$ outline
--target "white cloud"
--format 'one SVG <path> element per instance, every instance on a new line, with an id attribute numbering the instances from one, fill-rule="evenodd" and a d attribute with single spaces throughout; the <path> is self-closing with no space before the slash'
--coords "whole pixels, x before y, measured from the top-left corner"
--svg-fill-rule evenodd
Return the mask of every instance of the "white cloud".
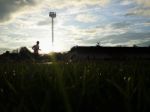
<path id="1" fill-rule="evenodd" d="M 21 12 L 25 12 L 29 13 L 33 11 L 33 10 L 35 11 L 40 9 L 37 8 L 49 7 L 49 9 L 54 9 L 52 10 L 65 8 L 78 7 L 83 7 L 87 5 L 95 5 L 104 6 L 109 3 L 110 0 L 91 0 L 93 1 L 89 0 L 68 0 L 70 1 L 66 0 L 41 0 L 43 1 L 39 0 L 1 0 L 0 3 L 0 21 L 1 23 L 5 22 L 9 22 L 7 21 L 11 20 L 17 16 L 21 14 L 23 13 Z M 39 6 L 41 7 L 36 7 L 34 6 Z"/>
<path id="2" fill-rule="evenodd" d="M 48 6 L 55 8 L 62 8 L 70 6 L 75 6 L 80 7 L 78 6 L 92 5 L 96 5 L 103 6 L 107 5 L 110 1 L 111 0 L 54 0 L 48 1 L 50 0 L 45 0 L 45 4 L 46 2 Z"/>
<path id="3" fill-rule="evenodd" d="M 8 14 L 4 15 L 5 19 L 0 19 L 1 22 L 6 21 L 7 21 L 7 19 L 11 20 L 13 15 L 15 18 L 13 22 L 13 23 L 0 27 L 0 31 L 1 29 L 0 35 L 1 37 L 5 35 L 9 37 L 10 38 L 4 38 L 7 39 L 3 41 L 7 41 L 9 42 L 2 46 L 5 47 L 10 47 L 14 46 L 16 47 L 24 45 L 32 45 L 36 40 L 40 40 L 41 44 L 46 45 L 45 42 L 47 42 L 48 47 L 51 43 L 51 21 L 49 17 L 48 16 L 48 12 L 51 10 L 58 10 L 57 15 L 58 14 L 57 18 L 55 18 L 55 41 L 59 46 L 60 42 L 62 44 L 61 48 L 63 45 L 67 48 L 68 48 L 74 45 L 79 45 L 82 43 L 87 45 L 90 43 L 94 43 L 99 39 L 104 39 L 102 38 L 114 35 L 113 36 L 118 36 L 118 40 L 122 41 L 120 38 L 121 34 L 127 33 L 132 29 L 132 31 L 137 29 L 138 28 L 133 29 L 131 28 L 133 28 L 130 24 L 122 23 L 124 24 L 120 23 L 112 24 L 116 22 L 112 21 L 111 20 L 112 18 L 107 17 L 111 17 L 111 13 L 108 13 L 109 10 L 113 10 L 111 6 L 110 9 L 107 7 L 108 10 L 104 10 L 99 13 L 99 10 L 104 8 L 101 6 L 105 6 L 111 1 L 109 0 L 55 0 L 44 0 L 41 2 L 38 1 L 32 5 L 26 3 L 21 5 L 22 6 L 15 5 L 19 7 L 15 9 L 11 8 L 12 10 L 9 9 Z M 139 0 L 135 0 L 129 1 L 130 0 L 126 0 L 122 2 L 121 1 L 122 5 L 128 5 L 134 1 L 137 3 L 133 10 L 129 10 L 130 14 L 137 15 L 142 16 L 140 15 L 146 16 L 150 15 L 150 12 L 148 6 L 143 2 Z M 98 21 L 100 15 L 104 16 L 106 15 L 103 13 L 106 13 L 107 20 L 110 20 L 109 22 L 107 21 L 103 23 Z M 74 19 L 80 22 L 87 23 L 92 23 L 92 26 L 91 24 L 80 24 L 72 23 Z M 96 22 L 100 25 L 104 24 L 102 28 L 102 26 L 98 27 L 95 28 L 93 24 L 93 23 Z M 91 26 L 89 28 L 85 28 L 85 26 L 83 25 L 87 25 Z M 142 24 L 149 27 L 149 23 Z M 112 37 L 106 40 L 107 42 L 113 38 L 114 37 Z M 32 1 L 34 0 L 21 0 L 23 1 Z M 100 14 L 96 16 L 95 15 L 95 14 L 96 13 Z M 7 29 L 5 29 L 1 30 L 2 28 L 6 28 L 7 26 Z M 90 12 L 96 12 L 94 14 Z M 8 15 L 11 18 L 7 18 Z M 120 42 L 117 41 L 115 44 Z M 19 2 L 16 4 L 20 4 Z M 120 11 L 116 11 L 116 13 L 118 12 Z M 20 15 L 21 13 L 21 16 L 17 16 Z M 134 22 L 132 23 L 131 24 L 134 24 Z M 111 24 L 108 23 L 111 22 Z M 109 16 L 107 15 L 110 14 Z M 115 20 L 116 21 L 119 19 Z"/>
<path id="4" fill-rule="evenodd" d="M 72 40 L 72 43 L 79 43 L 77 44 L 83 43 L 81 44 L 86 43 L 87 45 L 89 41 L 89 43 L 93 42 L 93 43 L 97 40 L 101 39 L 108 36 L 112 36 L 113 34 L 113 36 L 117 35 L 118 36 L 122 34 L 126 33 L 130 30 L 127 28 L 120 28 L 118 29 L 114 28 L 113 24 L 109 24 L 103 27 L 92 28 L 88 29 L 89 28 L 85 29 L 82 29 L 78 27 L 72 26 L 68 26 L 68 29 L 66 29 L 68 33 L 65 35 L 67 36 L 65 40 L 68 40 L 68 37 L 71 42 Z"/>
<path id="5" fill-rule="evenodd" d="M 130 0 L 125 0 L 121 2 L 121 5 L 129 5 L 134 2 Z"/>
<path id="6" fill-rule="evenodd" d="M 137 4 L 142 5 L 148 7 L 150 7 L 150 1 L 148 0 L 134 0 Z"/>
<path id="7" fill-rule="evenodd" d="M 136 8 L 129 10 L 126 15 L 129 16 L 142 16 L 149 17 L 150 15 L 150 8 L 136 7 Z"/>
<path id="8" fill-rule="evenodd" d="M 145 21 L 144 26 L 150 26 L 150 22 L 146 22 Z"/>
<path id="9" fill-rule="evenodd" d="M 80 14 L 76 16 L 76 20 L 80 22 L 87 23 L 92 23 L 97 21 L 99 19 L 95 16 L 97 15 L 84 14 Z"/>
<path id="10" fill-rule="evenodd" d="M 150 14 L 150 1 L 148 0 L 133 0 L 136 5 L 134 8 L 130 9 L 126 15 L 129 16 L 146 16 L 147 17 L 148 16 L 149 18 Z"/>
<path id="11" fill-rule="evenodd" d="M 6 22 L 10 20 L 15 16 L 16 16 L 17 13 L 25 12 L 25 10 L 28 10 L 29 12 L 29 7 L 33 7 L 34 6 L 38 3 L 40 3 L 39 1 L 41 0 L 1 0 L 0 3 L 0 22 Z"/>
<path id="12" fill-rule="evenodd" d="M 150 16 L 150 9 L 146 9 L 142 8 L 137 10 L 136 9 L 135 14 L 145 16 Z"/>

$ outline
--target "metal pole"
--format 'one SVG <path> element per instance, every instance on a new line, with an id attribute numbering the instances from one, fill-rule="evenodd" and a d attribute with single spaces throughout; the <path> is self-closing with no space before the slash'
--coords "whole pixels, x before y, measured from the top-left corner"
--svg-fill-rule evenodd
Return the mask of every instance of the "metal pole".
<path id="1" fill-rule="evenodd" d="M 54 27 L 53 22 L 54 22 L 52 17 L 52 44 L 53 46 L 54 38 Z"/>
<path id="2" fill-rule="evenodd" d="M 56 13 L 54 12 L 50 12 L 49 15 L 52 19 L 52 46 L 54 42 L 54 18 L 56 17 Z"/>

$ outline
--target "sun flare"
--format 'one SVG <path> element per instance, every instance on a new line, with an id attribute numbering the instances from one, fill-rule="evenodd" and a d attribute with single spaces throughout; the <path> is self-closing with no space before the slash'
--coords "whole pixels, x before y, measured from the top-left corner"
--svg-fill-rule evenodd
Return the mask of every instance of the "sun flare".
<path id="1" fill-rule="evenodd" d="M 53 46 L 52 44 L 50 40 L 51 39 L 47 40 L 49 39 L 45 40 L 41 40 L 40 43 L 40 50 L 41 48 L 40 53 L 44 53 L 57 52 L 63 52 L 65 49 L 65 47 L 61 42 L 57 41 L 53 43 Z"/>

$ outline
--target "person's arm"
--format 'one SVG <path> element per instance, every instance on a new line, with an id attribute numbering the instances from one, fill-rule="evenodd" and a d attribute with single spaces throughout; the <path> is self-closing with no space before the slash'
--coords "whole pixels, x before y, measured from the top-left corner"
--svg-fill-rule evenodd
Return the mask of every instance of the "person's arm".
<path id="1" fill-rule="evenodd" d="M 35 47 L 36 46 L 32 46 L 33 51 Z"/>
<path id="2" fill-rule="evenodd" d="M 39 48 L 38 46 L 38 50 L 42 50 Z"/>

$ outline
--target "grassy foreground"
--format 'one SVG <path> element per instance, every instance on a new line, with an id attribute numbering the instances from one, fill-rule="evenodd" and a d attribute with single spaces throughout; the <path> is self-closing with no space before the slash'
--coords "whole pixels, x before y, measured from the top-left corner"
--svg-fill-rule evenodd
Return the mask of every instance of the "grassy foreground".
<path id="1" fill-rule="evenodd" d="M 146 112 L 150 111 L 150 62 L 146 61 L 130 62 L 103 61 L 95 63 L 94 62 L 76 63 L 64 63 L 42 64 L 29 64 L 25 63 L 13 64 L 0 64 L 0 112 Z"/>

